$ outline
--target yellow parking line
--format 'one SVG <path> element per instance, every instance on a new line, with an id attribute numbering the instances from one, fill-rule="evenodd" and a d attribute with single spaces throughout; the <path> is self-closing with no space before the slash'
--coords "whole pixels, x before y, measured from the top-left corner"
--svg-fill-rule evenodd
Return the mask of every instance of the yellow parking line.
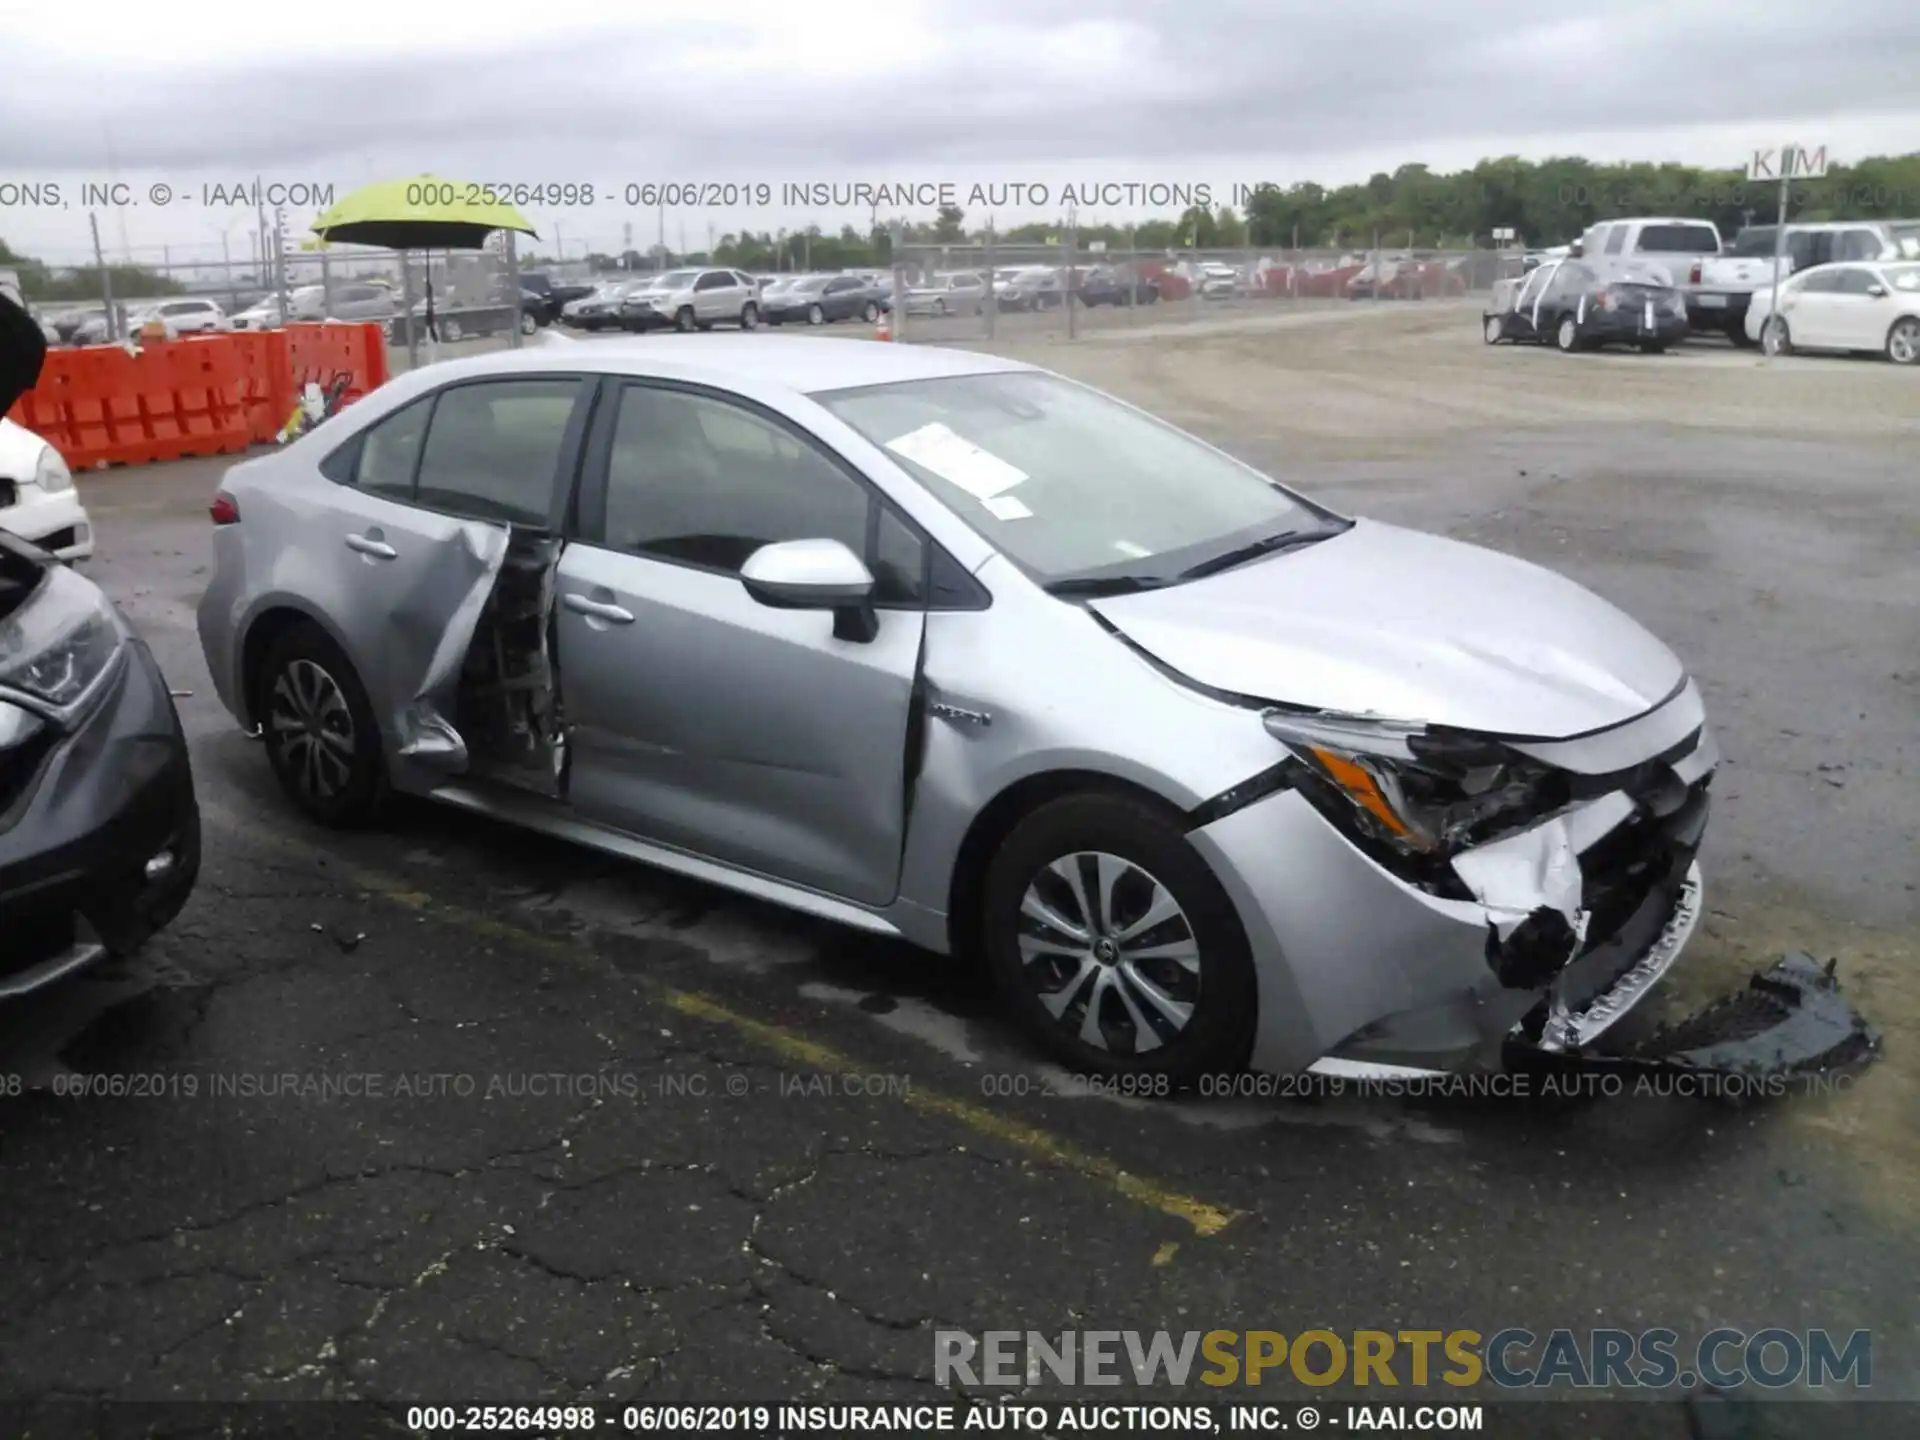
<path id="1" fill-rule="evenodd" d="M 1208 1203 L 1152 1179 L 1127 1171 L 1109 1158 L 1083 1150 L 1051 1132 L 958 1097 L 915 1085 L 898 1095 L 911 1109 L 952 1120 L 975 1132 L 1065 1170 L 1072 1171 L 1143 1206 L 1188 1223 L 1202 1238 L 1220 1233 L 1236 1218 L 1236 1212 Z M 708 996 L 668 986 L 643 976 L 624 976 L 651 997 L 684 1015 L 727 1028 L 786 1060 L 834 1073 L 863 1073 L 872 1068 L 837 1050 L 785 1027 L 748 1016 Z M 427 911 L 473 934 L 495 940 L 534 945 L 578 964 L 583 947 L 452 905 L 386 877 L 348 865 L 329 854 L 333 872 L 360 889 L 412 910 Z M 309 846 L 213 806 L 202 805 L 203 815 L 285 850 L 313 854 Z"/>

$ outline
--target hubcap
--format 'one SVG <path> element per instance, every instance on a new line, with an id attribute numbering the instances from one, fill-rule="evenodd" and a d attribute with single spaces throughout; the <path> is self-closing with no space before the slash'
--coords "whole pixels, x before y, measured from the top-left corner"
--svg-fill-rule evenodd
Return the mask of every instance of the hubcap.
<path id="1" fill-rule="evenodd" d="M 287 666 L 274 681 L 270 719 L 271 737 L 285 772 L 303 795 L 316 800 L 332 799 L 350 781 L 355 747 L 355 733 L 350 709 L 336 681 L 320 666 L 311 660 L 299 659 Z"/>
<path id="2" fill-rule="evenodd" d="M 1102 852 L 1080 852 L 1056 859 L 1033 879 L 1021 901 L 1018 942 L 1023 974 L 1054 1022 L 1086 1044 L 1122 1055 L 1142 1055 L 1177 1039 L 1189 1026 L 1201 991 L 1200 955 L 1193 927 L 1174 897 L 1156 878 L 1133 862 Z"/>
<path id="3" fill-rule="evenodd" d="M 1889 353 L 1896 363 L 1911 364 L 1920 359 L 1920 326 L 1910 320 L 1897 326 L 1889 342 Z"/>

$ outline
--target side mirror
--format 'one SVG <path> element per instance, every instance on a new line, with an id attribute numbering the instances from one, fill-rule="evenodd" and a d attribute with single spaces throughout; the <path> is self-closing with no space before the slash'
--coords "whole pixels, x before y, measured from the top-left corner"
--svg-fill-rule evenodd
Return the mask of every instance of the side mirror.
<path id="1" fill-rule="evenodd" d="M 872 601 L 874 578 L 863 561 L 841 541 L 830 539 L 805 539 L 765 545 L 750 556 L 739 573 L 746 591 L 757 602 L 773 609 L 833 611 L 835 638 L 866 644 L 876 637 L 879 625 Z"/>
<path id="2" fill-rule="evenodd" d="M 1877 298 L 1885 298 L 1889 292 L 1885 286 L 1876 282 L 1868 286 L 1866 293 L 1870 296 Z"/>

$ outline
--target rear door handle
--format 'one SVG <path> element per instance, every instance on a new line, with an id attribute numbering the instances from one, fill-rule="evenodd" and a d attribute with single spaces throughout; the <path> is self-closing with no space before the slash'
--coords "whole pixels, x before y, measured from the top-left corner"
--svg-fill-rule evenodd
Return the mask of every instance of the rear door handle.
<path id="1" fill-rule="evenodd" d="M 569 609 L 582 614 L 614 623 L 623 624 L 633 623 L 635 617 L 631 612 L 614 603 L 596 600 L 577 593 L 567 593 L 563 598 L 563 604 Z"/>
<path id="2" fill-rule="evenodd" d="M 349 534 L 344 541 L 347 547 L 361 554 L 380 559 L 392 559 L 397 557 L 398 552 L 391 545 L 364 535 Z"/>

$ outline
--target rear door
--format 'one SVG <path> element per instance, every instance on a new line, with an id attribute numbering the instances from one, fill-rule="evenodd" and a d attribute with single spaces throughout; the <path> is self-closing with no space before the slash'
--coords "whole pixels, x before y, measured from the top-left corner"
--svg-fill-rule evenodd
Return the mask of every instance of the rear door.
<path id="1" fill-rule="evenodd" d="M 1871 291 L 1880 284 L 1874 272 L 1864 266 L 1850 265 L 1836 268 L 1832 290 L 1827 300 L 1831 341 L 1835 347 L 1856 350 L 1876 350 L 1882 344 L 1891 316 L 1891 308 L 1884 296 L 1875 296 Z"/>
<path id="2" fill-rule="evenodd" d="M 884 904 L 896 890 L 905 812 L 907 738 L 924 623 L 925 542 L 851 468 L 791 422 L 726 393 L 664 382 L 612 380 L 600 399 L 584 471 L 578 534 L 558 566 L 556 632 L 570 734 L 569 800 L 581 814 L 632 834 L 858 903 Z M 837 639 L 829 612 L 772 609 L 754 601 L 737 576 L 742 563 L 765 543 L 808 538 L 838 538 L 864 557 L 877 578 L 878 632 L 870 642 Z"/>
<path id="3" fill-rule="evenodd" d="M 1513 326 L 1516 338 L 1538 338 L 1538 306 L 1541 297 L 1562 263 L 1558 261 L 1546 261 L 1531 271 L 1516 295 L 1512 313 L 1507 322 Z"/>
<path id="4" fill-rule="evenodd" d="M 377 422 L 323 460 L 320 472 L 336 483 L 323 504 L 296 518 L 301 539 L 280 562 L 301 573 L 279 588 L 311 596 L 350 655 L 394 753 L 431 769 L 457 772 L 465 767 L 465 750 L 450 722 L 452 691 L 477 619 L 505 555 L 511 525 L 546 531 L 556 527 L 566 458 L 578 449 L 589 381 L 544 375 L 457 384 L 421 398 Z"/>
<path id="5" fill-rule="evenodd" d="M 864 303 L 865 287 L 857 277 L 838 277 L 827 284 L 825 295 L 825 302 L 828 318 L 836 320 L 847 319 L 859 314 Z"/>

